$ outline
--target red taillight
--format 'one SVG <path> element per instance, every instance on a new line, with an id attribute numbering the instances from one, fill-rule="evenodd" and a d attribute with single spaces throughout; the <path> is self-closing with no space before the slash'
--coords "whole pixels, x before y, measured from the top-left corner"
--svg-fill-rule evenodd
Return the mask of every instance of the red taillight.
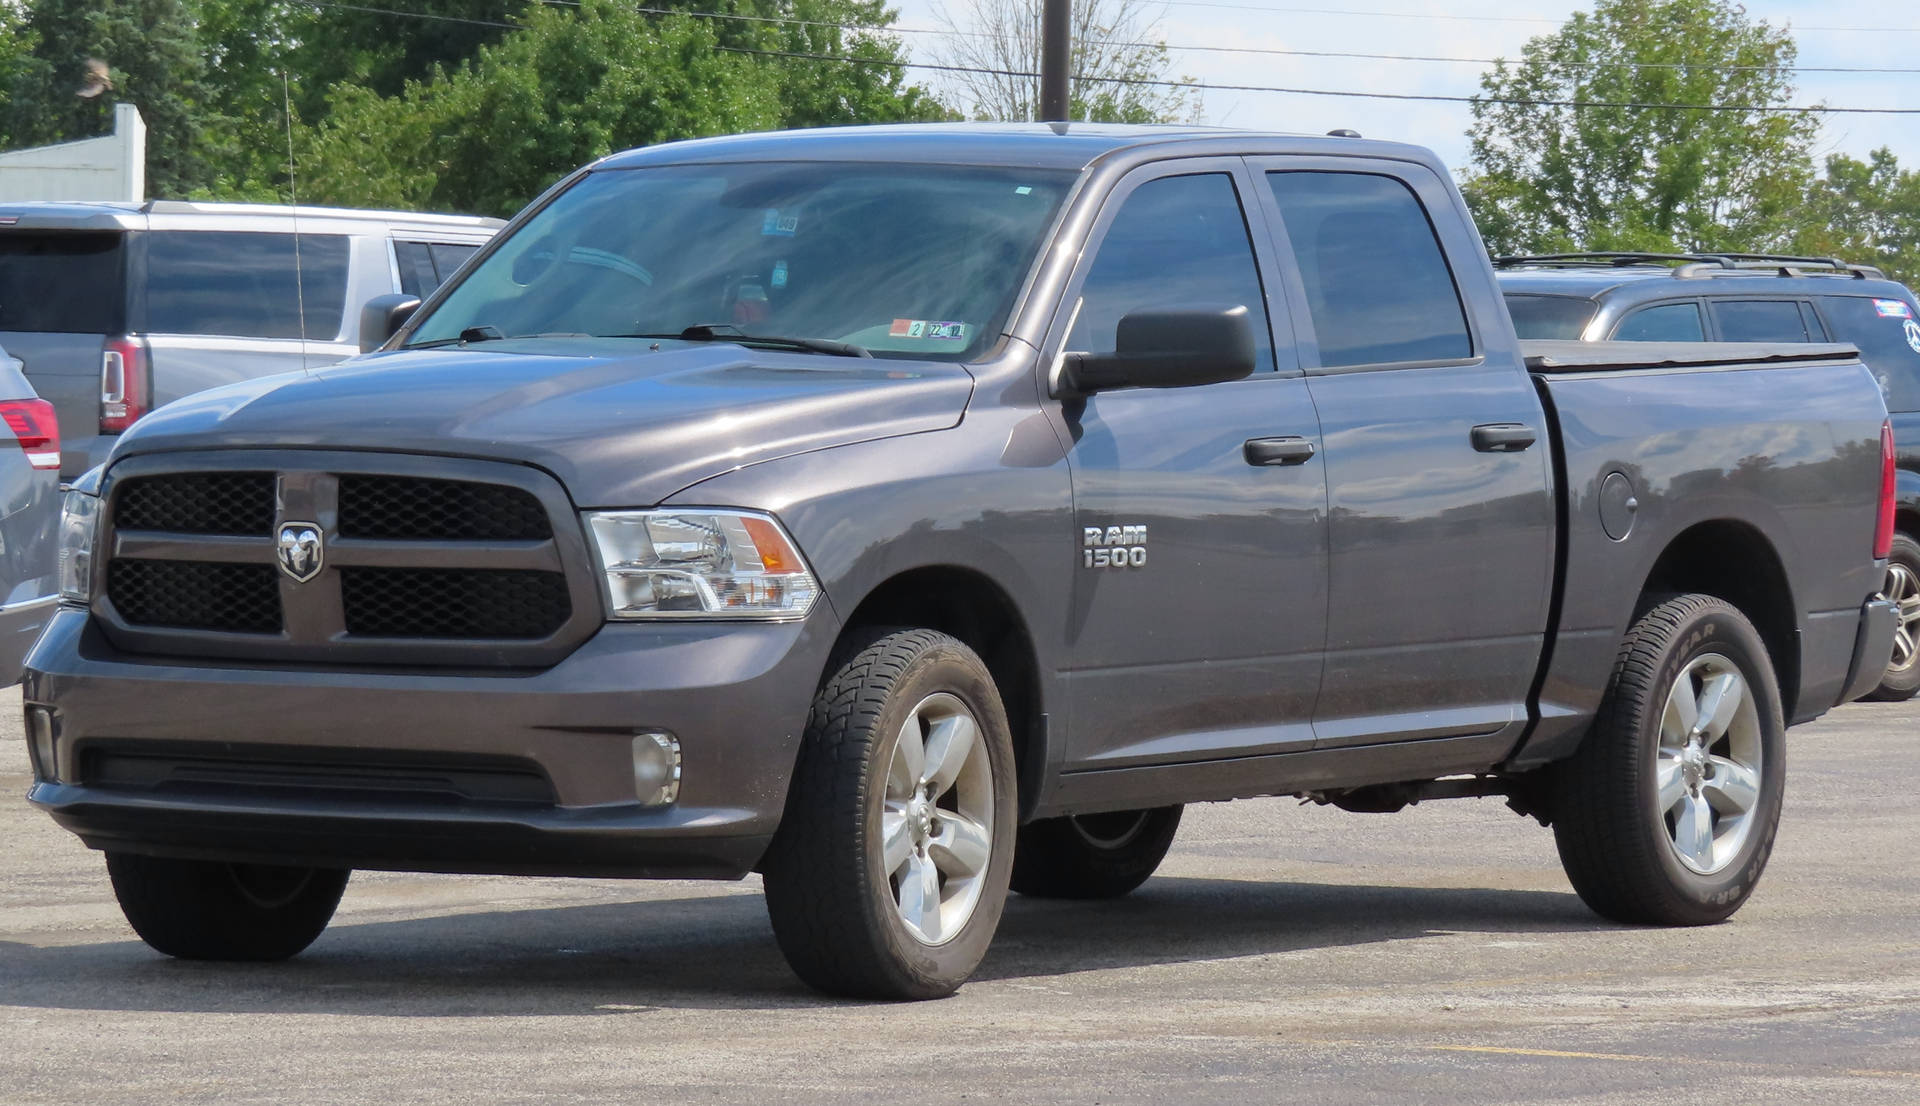
<path id="1" fill-rule="evenodd" d="M 151 401 L 148 356 L 145 343 L 135 338 L 115 338 L 106 342 L 103 347 L 99 427 L 100 434 L 116 434 L 125 430 L 150 409 Z"/>
<path id="2" fill-rule="evenodd" d="M 0 417 L 12 432 L 32 468 L 43 470 L 59 470 L 61 463 L 60 441 L 54 407 L 46 401 L 38 398 L 0 401 Z"/>
<path id="3" fill-rule="evenodd" d="M 1896 457 L 1890 420 L 1883 422 L 1881 437 L 1881 481 L 1878 516 L 1874 542 L 1874 556 L 1878 559 L 1885 559 L 1890 555 L 1895 523 Z"/>

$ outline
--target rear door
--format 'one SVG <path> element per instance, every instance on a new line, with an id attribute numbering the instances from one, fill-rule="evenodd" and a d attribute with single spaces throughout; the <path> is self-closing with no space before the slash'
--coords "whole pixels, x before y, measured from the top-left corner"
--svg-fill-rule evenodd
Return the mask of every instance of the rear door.
<path id="1" fill-rule="evenodd" d="M 1294 354 L 1284 305 L 1254 252 L 1254 181 L 1238 159 L 1196 159 L 1155 165 L 1125 178 L 1105 203 L 1055 325 L 1072 329 L 1048 348 L 1095 352 L 1112 351 L 1118 321 L 1131 311 L 1179 306 L 1246 306 L 1256 322 L 1259 369 L 1246 379 L 1182 388 L 1119 389 L 1057 402 L 1072 478 L 1074 584 L 1067 631 L 1071 669 L 1070 771 L 1209 760 L 1309 748 L 1324 638 L 1326 550 L 1325 486 L 1317 420 Z M 1247 444 L 1278 439 L 1268 451 Z"/>
<path id="2" fill-rule="evenodd" d="M 1440 177 L 1415 164 L 1339 158 L 1257 159 L 1275 238 L 1289 266 L 1308 384 L 1324 434 L 1330 515 L 1326 666 L 1313 722 L 1319 747 L 1494 733 L 1522 721 L 1543 645 L 1551 581 L 1554 505 L 1545 413 L 1504 326 L 1480 331 L 1466 311 L 1449 257 L 1484 270 L 1480 248 Z M 1488 291 L 1483 310 L 1500 311 L 1489 277 L 1474 282 Z"/>
<path id="3" fill-rule="evenodd" d="M 0 346 L 22 363 L 24 373 L 40 397 L 54 404 L 63 442 L 81 442 L 98 434 L 103 342 L 126 331 L 126 277 L 127 233 L 119 230 L 57 230 L 17 228 L 0 230 Z"/>

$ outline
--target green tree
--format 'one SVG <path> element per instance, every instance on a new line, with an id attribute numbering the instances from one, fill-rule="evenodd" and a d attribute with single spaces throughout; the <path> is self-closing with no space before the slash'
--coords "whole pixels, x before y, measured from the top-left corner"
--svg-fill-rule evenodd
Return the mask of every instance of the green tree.
<path id="1" fill-rule="evenodd" d="M 718 51 L 708 22 L 682 16 L 651 18 L 616 0 L 584 0 L 576 10 L 537 6 L 525 12 L 526 28 L 480 50 L 469 63 L 408 85 L 394 98 L 349 84 L 335 85 L 330 112 L 317 127 L 305 128 L 300 145 L 301 198 L 353 205 L 373 204 L 510 214 L 567 171 L 615 150 L 678 138 L 774 127 L 781 119 L 776 86 L 762 80 L 758 58 Z"/>
<path id="2" fill-rule="evenodd" d="M 1794 251 L 1879 266 L 1895 278 L 1911 285 L 1920 275 L 1920 173 L 1902 169 L 1890 148 L 1875 149 L 1864 162 L 1843 154 L 1827 157 L 1824 175 L 1811 188 L 1805 205 L 1803 225 L 1794 244 Z"/>
<path id="3" fill-rule="evenodd" d="M 147 178 L 150 195 L 179 196 L 199 186 L 207 171 L 198 137 L 207 126 L 205 68 L 194 21 L 185 0 L 33 0 L 19 29 L 30 36 L 24 51 L 16 50 L 1 140 L 9 147 L 37 145 L 92 137 L 110 132 L 113 103 L 130 102 L 138 107 L 149 129 Z M 101 59 L 109 65 L 112 87 L 107 94 L 84 98 L 77 94 L 86 81 L 88 59 Z"/>
<path id="4" fill-rule="evenodd" d="M 1764 250 L 1784 247 L 1795 235 L 1799 209 L 1813 176 L 1810 148 L 1818 127 L 1812 115 L 1767 110 L 1792 103 L 1795 44 L 1787 32 L 1751 18 L 1731 0 L 1599 0 L 1592 13 L 1576 12 L 1559 31 L 1530 40 L 1516 63 L 1500 62 L 1481 79 L 1484 96 L 1472 105 L 1471 166 L 1462 185 L 1491 249 L 1498 253 L 1568 250 Z M 1555 106 L 1569 101 L 1605 104 L 1680 104 L 1712 106 L 1718 109 Z"/>

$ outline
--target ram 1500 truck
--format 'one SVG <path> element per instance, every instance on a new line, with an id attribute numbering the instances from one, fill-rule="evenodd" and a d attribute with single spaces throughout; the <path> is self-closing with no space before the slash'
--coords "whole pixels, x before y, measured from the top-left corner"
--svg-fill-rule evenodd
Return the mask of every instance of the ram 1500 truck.
<path id="1" fill-rule="evenodd" d="M 66 501 L 61 609 L 31 655 L 24 689 L 37 805 L 98 850 L 131 925 L 156 950 L 189 959 L 293 956 L 323 931 L 352 869 L 733 878 L 760 871 L 777 941 L 801 978 L 835 993 L 929 998 L 959 987 L 985 954 L 1007 896 L 1117 897 L 1145 881 L 1167 851 L 1185 803 L 1291 793 L 1365 812 L 1441 797 L 1498 795 L 1552 827 L 1573 889 L 1606 918 L 1678 926 L 1726 919 L 1751 893 L 1773 846 L 1785 780 L 1785 730 L 1873 687 L 1886 665 L 1897 615 L 1877 592 L 1891 535 L 1891 456 L 1881 392 L 1849 347 L 1518 343 L 1472 221 L 1442 166 L 1426 150 L 1364 139 L 1073 125 L 854 128 L 693 141 L 609 156 L 550 189 L 423 305 L 385 297 L 366 306 L 380 352 L 337 366 L 237 384 L 174 402 L 133 427 Z"/>

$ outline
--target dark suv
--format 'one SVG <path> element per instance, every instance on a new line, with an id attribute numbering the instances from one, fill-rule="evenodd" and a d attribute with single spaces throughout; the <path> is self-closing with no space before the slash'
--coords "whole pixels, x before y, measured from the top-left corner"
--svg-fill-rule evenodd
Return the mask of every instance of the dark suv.
<path id="1" fill-rule="evenodd" d="M 1520 339 L 1802 343 L 1844 342 L 1855 345 L 1883 391 L 1891 417 L 1899 465 L 1897 529 L 1884 593 L 1900 605 L 1901 623 L 1886 678 L 1868 698 L 1903 701 L 1920 692 L 1920 307 L 1911 291 L 1876 268 L 1833 259 L 1752 254 L 1577 253 L 1495 259 L 1497 275 Z"/>

